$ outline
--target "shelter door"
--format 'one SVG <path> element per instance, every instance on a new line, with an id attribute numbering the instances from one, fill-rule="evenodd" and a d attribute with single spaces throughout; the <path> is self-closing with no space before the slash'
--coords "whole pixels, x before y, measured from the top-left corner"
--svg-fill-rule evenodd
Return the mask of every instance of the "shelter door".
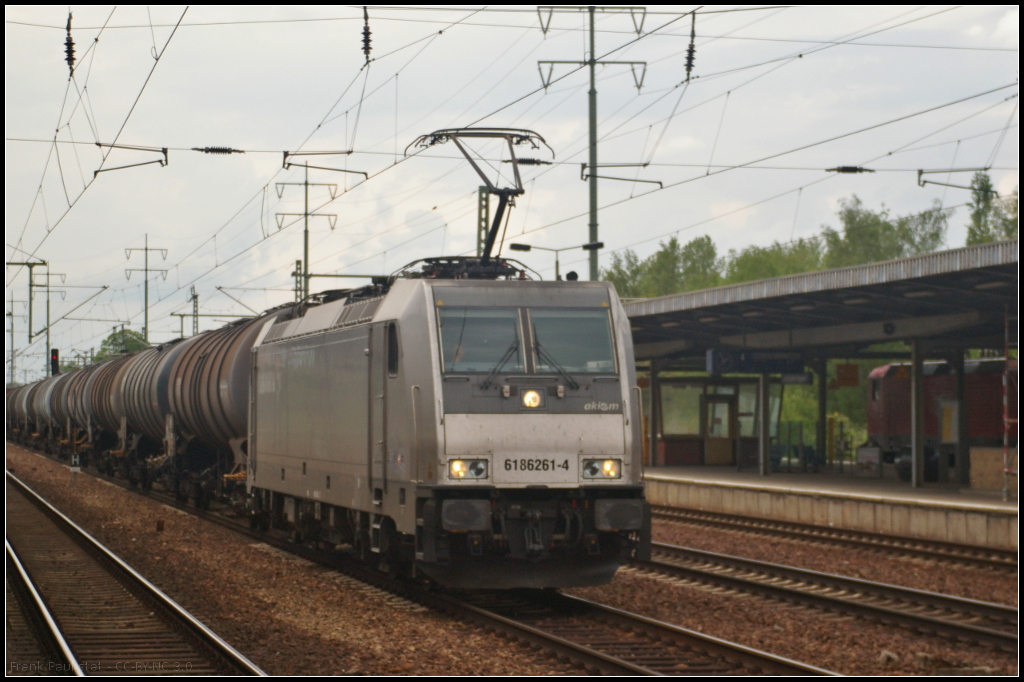
<path id="1" fill-rule="evenodd" d="M 707 396 L 705 404 L 704 433 L 704 465 L 729 465 L 734 464 L 734 450 L 736 422 L 735 418 L 736 406 L 735 398 L 730 396 Z"/>
<path id="2" fill-rule="evenodd" d="M 374 324 L 370 330 L 369 347 L 369 442 L 369 479 L 374 501 L 378 502 L 386 487 L 386 439 L 387 427 L 386 422 L 387 406 L 386 383 L 387 336 L 385 324 Z"/>

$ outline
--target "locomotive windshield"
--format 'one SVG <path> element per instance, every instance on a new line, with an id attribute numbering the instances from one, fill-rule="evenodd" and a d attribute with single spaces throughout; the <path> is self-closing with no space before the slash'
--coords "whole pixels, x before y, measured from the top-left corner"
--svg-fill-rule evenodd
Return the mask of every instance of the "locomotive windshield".
<path id="1" fill-rule="evenodd" d="M 465 308 L 441 307 L 439 311 L 444 368 L 445 372 L 491 372 L 497 365 L 502 367 L 498 370 L 508 373 L 521 373 L 526 371 L 519 330 L 519 314 L 516 308 Z"/>
<path id="2" fill-rule="evenodd" d="M 533 331 L 534 360 L 537 373 L 555 373 L 561 368 L 570 373 L 614 373 L 615 365 L 611 337 L 609 315 L 607 309 L 585 309 L 581 310 L 542 308 L 531 308 L 530 320 Z"/>

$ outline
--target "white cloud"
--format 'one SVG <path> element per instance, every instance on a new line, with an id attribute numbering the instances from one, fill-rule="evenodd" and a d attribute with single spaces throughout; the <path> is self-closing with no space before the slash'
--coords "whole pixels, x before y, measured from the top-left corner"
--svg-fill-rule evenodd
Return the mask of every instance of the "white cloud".
<path id="1" fill-rule="evenodd" d="M 1006 12 L 1003 17 L 999 19 L 998 23 L 992 37 L 994 40 L 1002 42 L 1007 45 L 1016 46 L 1019 44 L 1019 8 L 1015 7 Z"/>

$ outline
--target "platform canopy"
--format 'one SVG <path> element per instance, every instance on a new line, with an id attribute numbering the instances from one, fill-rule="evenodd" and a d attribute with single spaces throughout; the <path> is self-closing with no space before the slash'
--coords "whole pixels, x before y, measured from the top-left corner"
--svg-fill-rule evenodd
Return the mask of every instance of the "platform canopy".
<path id="1" fill-rule="evenodd" d="M 865 349 L 882 342 L 919 340 L 933 356 L 970 348 L 1003 348 L 1005 312 L 1016 315 L 1018 284 L 1018 240 L 1013 239 L 884 262 L 768 279 L 642 300 L 627 301 L 625 307 L 630 318 L 637 360 L 664 359 L 673 364 L 702 364 L 707 349 L 735 349 L 798 352 L 806 359 L 828 357 L 872 357 Z"/>

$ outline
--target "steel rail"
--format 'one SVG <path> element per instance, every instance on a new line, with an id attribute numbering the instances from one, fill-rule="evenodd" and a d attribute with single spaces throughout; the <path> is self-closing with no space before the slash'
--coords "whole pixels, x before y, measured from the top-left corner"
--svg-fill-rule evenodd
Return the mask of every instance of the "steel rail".
<path id="1" fill-rule="evenodd" d="M 830 611 L 842 612 L 885 623 L 892 623 L 918 631 L 991 645 L 1007 651 L 1017 651 L 1017 608 L 1008 606 L 777 564 L 654 542 L 652 561 L 636 561 L 633 566 L 656 572 Z"/>
<path id="2" fill-rule="evenodd" d="M 7 483 L 24 496 L 26 500 L 55 524 L 57 530 L 85 551 L 86 555 L 97 561 L 105 571 L 132 594 L 138 595 L 160 608 L 170 626 L 201 642 L 202 646 L 217 657 L 216 664 L 231 670 L 233 674 L 259 676 L 267 676 L 264 672 L 187 611 L 132 568 L 9 471 L 5 471 Z"/>
<path id="3" fill-rule="evenodd" d="M 496 616 L 519 625 L 529 627 L 547 636 L 586 650 L 629 670 L 635 675 L 704 675 L 709 674 L 836 675 L 830 671 L 795 661 L 586 599 L 550 591 L 503 591 L 465 596 L 459 606 L 470 606 L 492 618 Z"/>
<path id="4" fill-rule="evenodd" d="M 879 551 L 887 554 L 908 555 L 932 560 L 1014 572 L 1018 570 L 1017 553 L 1012 551 L 902 536 L 758 518 L 714 512 L 662 506 L 654 506 L 651 513 L 654 518 L 786 538 Z"/>
<path id="5" fill-rule="evenodd" d="M 71 650 L 64 636 L 15 550 L 5 536 L 6 559 L 9 564 L 7 577 L 15 591 L 21 593 L 23 600 L 17 600 L 24 609 L 29 628 L 41 645 L 49 649 L 55 663 L 59 668 L 59 672 L 70 672 L 75 676 L 85 676 L 82 667 Z M 10 664 L 17 661 L 9 661 L 8 672 L 10 672 Z"/>

